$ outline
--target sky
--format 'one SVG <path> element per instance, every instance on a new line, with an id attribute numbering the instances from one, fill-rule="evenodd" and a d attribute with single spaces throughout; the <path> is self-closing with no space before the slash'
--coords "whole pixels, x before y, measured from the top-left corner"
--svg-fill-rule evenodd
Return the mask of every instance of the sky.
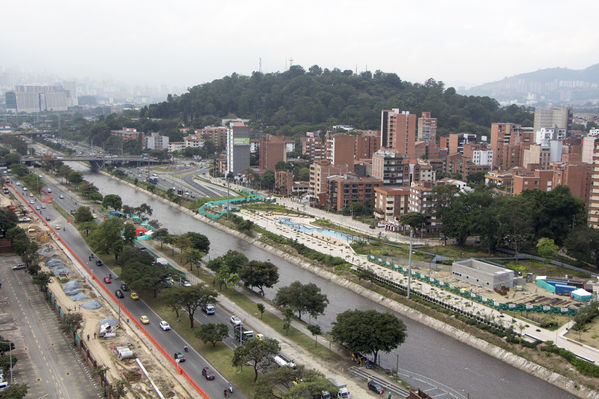
<path id="1" fill-rule="evenodd" d="M 182 86 L 189 87 L 235 73 L 247 75 L 259 69 L 260 59 L 263 73 L 283 71 L 292 63 L 307 68 L 315 64 L 327 68 L 391 72 L 410 82 L 423 82 L 429 78 L 443 81 L 448 86 L 470 86 L 501 79 L 507 76 L 552 67 L 585 68 L 599 62 L 599 30 L 588 16 L 599 15 L 599 1 L 528 0 L 380 1 L 330 1 L 194 0 L 105 0 L 96 2 L 76 0 L 20 0 L 3 2 L 2 34 L 0 38 L 0 68 L 17 68 L 33 72 L 54 74 L 67 79 L 108 79 L 130 84 Z"/>

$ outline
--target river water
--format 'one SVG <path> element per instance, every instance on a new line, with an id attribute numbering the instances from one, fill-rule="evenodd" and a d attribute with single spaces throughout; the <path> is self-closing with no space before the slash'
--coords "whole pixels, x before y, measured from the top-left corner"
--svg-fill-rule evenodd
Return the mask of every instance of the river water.
<path id="1" fill-rule="evenodd" d="M 394 369 L 399 355 L 399 369 L 406 369 L 429 377 L 473 398 L 534 398 L 541 397 L 545 399 L 570 398 L 574 396 L 538 378 L 534 377 L 467 345 L 401 315 L 395 314 L 405 322 L 408 336 L 405 342 L 397 349 L 389 353 L 381 353 L 381 366 Z M 315 320 L 307 320 L 311 323 L 319 324 L 324 331 L 330 331 L 331 325 L 337 314 L 349 309 L 372 309 L 389 313 L 388 309 L 307 271 L 244 241 L 189 216 L 124 184 L 100 174 L 91 174 L 79 164 L 69 163 L 72 168 L 85 172 L 85 179 L 95 184 L 103 195 L 110 194 L 118 194 L 126 205 L 135 206 L 145 202 L 154 210 L 151 219 L 156 219 L 173 234 L 178 234 L 193 231 L 206 235 L 210 241 L 210 259 L 219 256 L 231 249 L 242 252 L 251 260 L 270 260 L 279 267 L 280 281 L 273 289 L 265 289 L 266 297 L 272 299 L 278 288 L 298 280 L 304 283 L 313 282 L 328 296 L 329 304 L 324 315 Z"/>

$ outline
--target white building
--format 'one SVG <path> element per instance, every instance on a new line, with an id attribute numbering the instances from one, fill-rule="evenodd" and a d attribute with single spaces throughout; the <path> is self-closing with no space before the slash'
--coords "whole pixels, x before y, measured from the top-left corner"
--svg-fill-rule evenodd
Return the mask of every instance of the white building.
<path id="1" fill-rule="evenodd" d="M 453 277 L 467 282 L 474 285 L 477 285 L 492 289 L 498 288 L 502 286 L 510 288 L 513 288 L 514 271 L 482 261 L 473 258 L 461 261 L 452 263 L 452 275 Z"/>
<path id="2" fill-rule="evenodd" d="M 175 152 L 183 150 L 185 147 L 185 143 L 183 142 L 170 142 L 168 145 L 168 152 Z"/>
<path id="3" fill-rule="evenodd" d="M 564 140 L 566 137 L 566 129 L 558 128 L 542 128 L 535 132 L 535 143 L 542 146 L 542 147 L 547 148 L 550 146 L 550 141 L 555 140 Z"/>
<path id="4" fill-rule="evenodd" d="M 492 165 L 493 159 L 493 151 L 491 150 L 474 150 L 472 160 L 475 165 Z"/>
<path id="5" fill-rule="evenodd" d="M 160 150 L 169 149 L 169 136 L 162 136 L 157 133 L 152 133 L 150 136 L 146 137 L 146 149 L 155 150 Z"/>

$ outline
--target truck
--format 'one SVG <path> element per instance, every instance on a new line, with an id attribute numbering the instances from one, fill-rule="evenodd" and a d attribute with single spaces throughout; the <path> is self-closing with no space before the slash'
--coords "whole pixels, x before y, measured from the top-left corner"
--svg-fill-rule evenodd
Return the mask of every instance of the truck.
<path id="1" fill-rule="evenodd" d="M 240 335 L 242 336 L 241 339 L 241 343 L 245 343 L 250 339 L 254 338 L 255 336 L 254 332 L 251 330 L 247 330 L 245 329 L 240 325 L 236 326 L 233 327 L 234 331 L 235 337 L 238 341 L 240 339 Z"/>
<path id="2" fill-rule="evenodd" d="M 338 397 L 346 399 L 351 397 L 351 396 L 346 384 L 335 377 L 333 376 L 326 376 L 326 379 L 330 381 L 333 385 L 335 385 L 338 391 Z"/>

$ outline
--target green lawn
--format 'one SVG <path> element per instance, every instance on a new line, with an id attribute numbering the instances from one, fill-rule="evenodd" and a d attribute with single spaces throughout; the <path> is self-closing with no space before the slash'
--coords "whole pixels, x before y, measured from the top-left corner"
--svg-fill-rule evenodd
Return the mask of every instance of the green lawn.
<path id="1" fill-rule="evenodd" d="M 589 277 L 589 274 L 585 272 L 573 270 L 548 263 L 544 263 L 539 261 L 527 260 L 521 260 L 516 263 L 516 261 L 500 261 L 498 262 L 513 270 L 525 273 L 529 272 L 537 275 L 564 276 L 566 274 L 584 278 Z"/>
<path id="2" fill-rule="evenodd" d="M 477 258 L 484 257 L 493 257 L 484 248 L 476 247 L 467 247 L 469 246 L 462 247 L 451 245 L 446 246 L 440 246 L 426 247 L 422 248 L 422 250 L 433 253 L 450 258 L 460 258 L 473 257 Z"/>

